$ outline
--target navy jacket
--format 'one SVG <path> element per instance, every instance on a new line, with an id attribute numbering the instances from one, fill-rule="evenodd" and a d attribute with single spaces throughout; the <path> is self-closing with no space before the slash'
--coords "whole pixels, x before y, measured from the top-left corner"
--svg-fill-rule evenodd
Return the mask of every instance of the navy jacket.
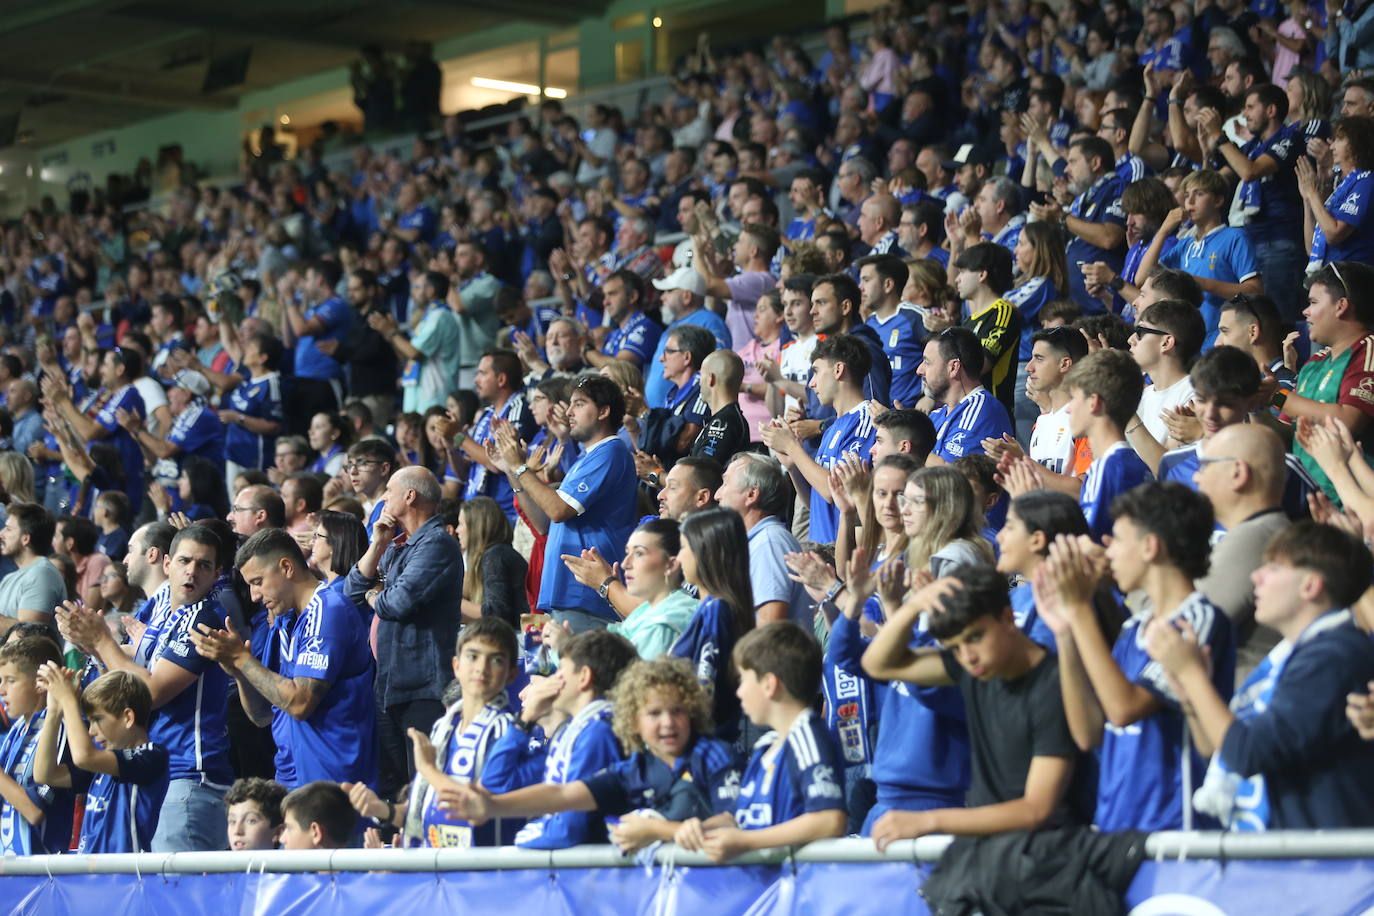
<path id="1" fill-rule="evenodd" d="M 378 618 L 376 692 L 384 707 L 421 699 L 441 701 L 443 688 L 451 679 L 451 664 L 458 632 L 463 575 L 463 557 L 457 540 L 446 532 L 438 516 L 430 518 L 402 545 L 392 544 L 381 559 L 378 572 L 382 587 L 373 607 Z M 366 607 L 366 594 L 378 581 L 364 578 L 356 566 L 348 573 L 345 590 L 349 598 L 360 607 Z"/>

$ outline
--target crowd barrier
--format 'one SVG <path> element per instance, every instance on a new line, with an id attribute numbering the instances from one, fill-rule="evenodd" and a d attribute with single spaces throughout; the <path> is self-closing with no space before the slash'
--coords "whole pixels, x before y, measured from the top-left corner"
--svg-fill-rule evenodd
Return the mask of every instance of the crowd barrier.
<path id="1" fill-rule="evenodd" d="M 0 860 L 0 914 L 99 913 L 103 916 L 194 913 L 293 914 L 320 916 L 374 912 L 564 916 L 644 914 L 648 916 L 758 914 L 882 914 L 888 916 L 929 913 L 918 889 L 949 840 L 942 836 L 895 843 L 881 855 L 867 839 L 822 841 L 800 850 L 748 855 L 727 866 L 715 866 L 700 856 L 665 847 L 650 866 L 622 857 L 611 847 L 585 847 L 549 852 L 509 849 L 433 850 L 351 850 L 308 852 L 149 854 L 97 856 L 43 856 Z M 1224 914 L 1350 914 L 1374 912 L 1374 832 L 1342 831 L 1254 835 L 1165 833 L 1147 839 L 1148 855 L 1125 898 L 1131 916 L 1220 916 Z"/>

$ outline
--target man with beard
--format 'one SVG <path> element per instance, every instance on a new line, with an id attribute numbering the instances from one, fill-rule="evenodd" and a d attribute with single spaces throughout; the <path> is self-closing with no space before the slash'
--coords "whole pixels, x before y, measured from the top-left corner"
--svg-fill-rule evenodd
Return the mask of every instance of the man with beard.
<path id="1" fill-rule="evenodd" d="M 617 433 L 625 414 L 625 399 L 616 383 L 598 375 L 581 378 L 573 389 L 568 410 L 571 438 L 582 445 L 582 453 L 556 490 L 530 471 L 524 446 L 515 436 L 498 434 L 494 458 L 517 494 L 522 494 L 522 507 L 529 503 L 550 520 L 545 554 L 551 562 L 545 562 L 539 593 L 539 609 L 551 614 L 558 623 L 567 622 L 574 632 L 603 628 L 618 618 L 605 597 L 612 578 L 595 590 L 579 583 L 559 556 L 579 557 L 587 549 L 595 549 L 609 564 L 622 561 L 625 545 L 637 519 L 637 481 L 633 455 Z"/>
<path id="2" fill-rule="evenodd" d="M 351 396 L 360 399 L 371 411 L 375 424 L 384 428 L 389 424 L 395 412 L 395 382 L 398 372 L 397 356 L 393 348 L 379 332 L 370 326 L 368 318 L 372 312 L 387 312 L 382 288 L 375 273 L 367 269 L 357 269 L 349 273 L 347 284 L 347 298 L 361 320 L 355 322 L 341 345 L 321 342 L 319 346 L 344 363 L 349 374 L 349 389 Z M 338 347 L 330 351 L 329 346 Z"/>
<path id="3" fill-rule="evenodd" d="M 1121 205 L 1122 182 L 1115 170 L 1115 158 L 1110 144 L 1099 137 L 1080 137 L 1071 144 L 1067 158 L 1067 170 L 1070 191 L 1076 196 L 1066 211 L 1059 202 L 1031 206 L 1032 218 L 1062 224 L 1072 237 L 1067 250 L 1070 296 L 1087 315 L 1104 312 L 1103 304 L 1085 285 L 1083 265 L 1101 261 L 1118 273 L 1122 268 L 1125 238 L 1125 218 Z"/>
<path id="4" fill-rule="evenodd" d="M 1119 273 L 1103 260 L 1082 266 L 1085 288 L 1109 299 L 1112 293 L 1121 296 L 1128 305 L 1121 316 L 1131 322 L 1144 305 L 1138 302 L 1146 277 L 1138 270 L 1143 257 L 1168 214 L 1177 204 L 1167 185 L 1159 178 L 1147 177 L 1126 186 L 1122 192 L 1121 205 L 1126 215 L 1126 243 L 1128 247 Z M 1167 237 L 1162 244 L 1163 256 L 1167 256 L 1177 241 L 1177 237 Z"/>
<path id="5" fill-rule="evenodd" d="M 661 332 L 659 328 L 643 311 L 647 293 L 644 280 L 631 270 L 618 270 L 607 278 L 601 286 L 606 317 L 612 328 L 600 350 L 596 350 L 590 341 L 584 342 L 583 356 L 591 367 L 598 368 L 608 365 L 617 359 L 627 361 L 641 369 L 654 352 Z"/>
<path id="6" fill-rule="evenodd" d="M 545 336 L 544 354 L 541 356 L 533 341 L 526 337 L 516 337 L 514 342 L 518 353 L 528 371 L 525 381 L 526 387 L 531 387 L 553 377 L 570 377 L 578 375 L 587 368 L 583 355 L 587 338 L 586 329 L 574 319 L 560 316 L 549 323 Z"/>
<path id="7" fill-rule="evenodd" d="M 1006 409 L 983 385 L 981 381 L 985 352 L 975 333 L 964 326 L 947 329 L 926 343 L 922 362 L 918 372 L 922 379 L 925 393 L 939 405 L 930 414 L 936 430 L 935 446 L 927 458 L 927 466 L 949 464 L 966 455 L 984 453 L 983 440 L 1013 436 L 1014 428 Z"/>
<path id="8" fill-rule="evenodd" d="M 492 441 L 492 426 L 497 421 L 510 424 L 521 441 L 528 441 L 538 429 L 523 395 L 521 366 L 518 356 L 510 350 L 494 350 L 483 356 L 478 365 L 475 381 L 475 392 L 485 405 L 471 428 L 471 434 L 458 432 L 455 441 L 470 461 L 464 499 L 470 500 L 480 496 L 489 496 L 497 502 L 513 524 L 517 521 L 512 488 L 488 453 L 487 447 Z"/>

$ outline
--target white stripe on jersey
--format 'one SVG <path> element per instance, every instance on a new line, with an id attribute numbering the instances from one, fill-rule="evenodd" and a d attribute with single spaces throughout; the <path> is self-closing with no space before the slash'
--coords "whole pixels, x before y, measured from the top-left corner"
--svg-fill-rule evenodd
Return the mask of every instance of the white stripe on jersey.
<path id="1" fill-rule="evenodd" d="M 967 430 L 973 428 L 984 406 L 987 394 L 986 389 L 977 389 L 966 397 L 966 406 L 960 414 L 958 428 Z"/>
<path id="2" fill-rule="evenodd" d="M 813 719 L 809 713 L 804 713 L 802 719 L 794 724 L 787 735 L 787 743 L 791 749 L 799 769 L 805 769 L 820 762 L 820 758 L 812 728 Z"/>

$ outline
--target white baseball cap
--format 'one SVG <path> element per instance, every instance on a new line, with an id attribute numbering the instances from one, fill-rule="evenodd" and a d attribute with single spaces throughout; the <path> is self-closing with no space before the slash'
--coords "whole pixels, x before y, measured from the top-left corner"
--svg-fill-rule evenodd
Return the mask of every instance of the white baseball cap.
<path id="1" fill-rule="evenodd" d="M 667 291 L 679 289 L 687 290 L 697 296 L 705 298 L 707 291 L 704 278 L 691 265 L 678 268 L 664 279 L 652 281 L 654 287 L 661 291 Z"/>

